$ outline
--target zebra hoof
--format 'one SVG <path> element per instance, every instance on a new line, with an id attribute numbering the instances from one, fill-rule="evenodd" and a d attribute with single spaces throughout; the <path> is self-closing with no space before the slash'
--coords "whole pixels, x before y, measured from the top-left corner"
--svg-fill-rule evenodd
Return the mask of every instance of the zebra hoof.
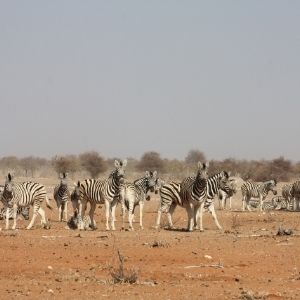
<path id="1" fill-rule="evenodd" d="M 200 232 L 204 232 L 204 229 L 200 229 Z"/>
<path id="2" fill-rule="evenodd" d="M 26 229 L 26 230 L 30 230 L 31 228 L 31 226 L 27 226 Z"/>

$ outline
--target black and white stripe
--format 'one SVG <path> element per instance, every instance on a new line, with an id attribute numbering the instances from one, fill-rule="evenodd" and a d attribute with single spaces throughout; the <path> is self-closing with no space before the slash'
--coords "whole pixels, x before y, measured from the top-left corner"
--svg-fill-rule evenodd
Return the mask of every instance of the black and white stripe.
<path id="1" fill-rule="evenodd" d="M 67 177 L 67 173 L 64 173 L 60 174 L 60 182 L 54 189 L 54 193 L 53 195 L 57 205 L 59 214 L 58 217 L 59 221 L 67 221 L 68 217 L 67 205 L 70 198 L 70 193 L 68 188 Z"/>
<path id="2" fill-rule="evenodd" d="M 9 208 L 13 208 L 14 211 L 13 216 L 14 221 L 12 229 L 16 229 L 16 223 L 17 211 L 18 207 L 27 207 L 32 204 L 33 208 L 33 215 L 30 224 L 26 227 L 30 230 L 33 225 L 38 214 L 41 216 L 41 221 L 44 226 L 48 226 L 46 218 L 45 213 L 41 206 L 42 202 L 45 200 L 48 208 L 52 209 L 48 200 L 46 191 L 44 186 L 38 183 L 30 182 L 17 183 L 13 181 L 11 174 L 8 174 L 5 185 L 4 190 L 2 194 L 2 201 L 6 210 L 6 229 L 9 229 Z"/>
<path id="3" fill-rule="evenodd" d="M 175 182 L 171 182 L 163 185 L 160 190 L 160 204 L 158 210 L 155 228 L 159 228 L 160 225 L 161 213 L 166 211 L 169 225 L 170 229 L 173 227 L 172 216 L 177 205 L 183 207 L 187 207 L 186 199 L 181 197 L 182 193 L 181 190 L 183 186 L 179 183 Z M 220 230 L 222 228 L 218 221 L 215 211 L 214 206 L 213 199 L 220 188 L 224 188 L 228 181 L 229 175 L 225 170 L 208 178 L 206 184 L 206 196 L 204 202 L 194 204 L 194 222 L 196 226 L 199 213 L 200 205 L 203 205 L 202 209 L 207 210 L 211 213 L 217 226 Z M 188 181 L 195 180 L 195 177 L 189 177 Z M 203 230 L 203 226 L 201 226 L 201 218 L 200 220 L 200 230 Z"/>
<path id="4" fill-rule="evenodd" d="M 223 188 L 219 189 L 218 194 L 219 205 L 219 209 L 223 210 L 226 209 L 227 201 L 228 199 L 229 201 L 229 208 L 231 211 L 232 207 L 232 198 L 237 191 L 237 187 L 235 181 L 235 179 L 229 179 L 229 182 Z"/>
<path id="5" fill-rule="evenodd" d="M 139 205 L 140 209 L 140 228 L 143 229 L 143 209 L 145 200 L 150 200 L 150 196 L 145 197 L 149 191 L 154 192 L 155 187 L 157 178 L 157 171 L 152 172 L 146 171 L 145 176 L 141 178 L 136 180 L 132 183 L 126 183 L 122 185 L 121 189 L 120 196 L 122 207 L 123 220 L 123 224 L 122 228 L 124 229 L 125 207 L 126 207 L 128 211 L 128 215 L 129 229 L 133 231 L 133 227 L 132 223 L 134 215 L 134 211 L 135 207 Z"/>
<path id="6" fill-rule="evenodd" d="M 282 195 L 286 200 L 288 203 L 288 207 L 291 208 L 292 211 L 294 208 L 295 203 L 294 198 L 292 194 L 293 183 L 290 184 L 284 184 L 282 188 Z"/>
<path id="7" fill-rule="evenodd" d="M 250 204 L 250 200 L 253 198 L 259 199 L 259 208 L 261 212 L 262 210 L 262 204 L 270 190 L 271 191 L 272 191 L 275 196 L 278 193 L 275 189 L 276 185 L 276 181 L 274 180 L 270 180 L 262 183 L 258 183 L 250 181 L 246 181 L 241 187 L 242 195 L 243 196 L 242 201 L 242 208 L 243 212 L 245 209 L 245 205 L 248 210 L 251 211 Z"/>
<path id="8" fill-rule="evenodd" d="M 90 209 L 89 214 L 91 221 L 92 227 L 96 228 L 94 220 L 94 212 L 97 204 L 105 204 L 106 214 L 106 229 L 110 231 L 109 221 L 109 217 L 111 222 L 111 229 L 115 231 L 115 210 L 119 197 L 121 184 L 124 184 L 125 168 L 128 160 L 121 161 L 115 160 L 115 169 L 110 175 L 108 179 L 102 180 L 88 179 L 81 182 L 80 187 L 79 215 L 80 223 L 84 216 L 88 201 L 90 204 Z M 79 224 L 79 229 L 84 229 L 83 224 Z"/>
<path id="9" fill-rule="evenodd" d="M 29 220 L 29 217 L 30 207 L 26 206 L 28 207 L 18 207 L 17 210 L 17 216 L 21 216 L 20 215 L 26 220 Z M 3 207 L 0 211 L 0 220 L 2 220 L 6 219 L 6 208 Z M 13 209 L 12 207 L 10 208 L 9 206 L 9 219 L 13 219 Z"/>
<path id="10" fill-rule="evenodd" d="M 291 193 L 292 196 L 294 201 L 294 210 L 296 211 L 300 210 L 300 180 L 297 180 L 297 181 L 293 183 Z"/>

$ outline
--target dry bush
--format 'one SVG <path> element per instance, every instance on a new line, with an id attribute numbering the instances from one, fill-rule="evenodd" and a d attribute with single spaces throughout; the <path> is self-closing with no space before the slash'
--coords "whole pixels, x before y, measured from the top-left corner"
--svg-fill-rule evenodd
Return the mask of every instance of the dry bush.
<path id="1" fill-rule="evenodd" d="M 201 162 L 205 162 L 206 160 L 205 154 L 202 151 L 193 149 L 189 151 L 185 159 L 185 163 L 188 164 L 192 165 L 196 164 L 200 161 Z"/>
<path id="2" fill-rule="evenodd" d="M 238 218 L 238 214 L 232 214 L 231 217 L 231 227 L 232 229 L 236 229 L 240 227 L 241 225 L 241 224 Z"/>
<path id="3" fill-rule="evenodd" d="M 164 162 L 159 153 L 152 151 L 153 152 L 148 152 L 144 153 L 141 159 L 137 165 L 137 169 L 140 171 L 151 170 L 153 171 L 154 170 L 158 171 L 160 173 L 164 173 L 165 169 Z"/>
<path id="4" fill-rule="evenodd" d="M 73 173 L 79 170 L 80 165 L 79 162 L 78 157 L 74 155 L 67 155 L 65 156 L 60 156 L 62 157 L 55 156 L 52 160 L 52 165 L 55 170 L 58 174 L 62 173 L 66 173 L 68 172 Z"/>
<path id="5" fill-rule="evenodd" d="M 170 245 L 167 241 L 163 240 L 154 240 L 151 244 L 150 242 L 150 247 L 153 248 L 157 248 L 155 247 L 161 248 L 159 247 L 166 248 L 170 247 Z"/>
<path id="6" fill-rule="evenodd" d="M 118 249 L 117 254 L 118 252 L 119 266 L 116 268 L 111 268 L 110 273 L 112 280 L 114 284 L 121 284 L 126 283 L 133 284 L 137 282 L 138 276 L 137 271 L 133 269 L 128 269 L 124 268 L 124 257 L 120 252 Z"/>
<path id="7" fill-rule="evenodd" d="M 92 178 L 96 178 L 99 174 L 103 173 L 107 170 L 107 166 L 106 162 L 103 157 L 98 154 L 97 152 L 93 151 L 91 152 L 87 152 L 80 155 L 79 154 L 79 159 L 82 167 L 90 174 Z"/>

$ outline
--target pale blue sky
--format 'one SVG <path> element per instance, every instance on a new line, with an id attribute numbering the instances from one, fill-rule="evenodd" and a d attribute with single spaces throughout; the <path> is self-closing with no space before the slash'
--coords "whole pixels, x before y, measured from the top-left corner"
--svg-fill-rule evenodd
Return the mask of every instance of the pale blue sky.
<path id="1" fill-rule="evenodd" d="M 183 159 L 190 149 L 201 149 L 209 159 L 223 159 L 229 157 L 241 159 L 271 159 L 282 155 L 290 159 L 300 161 L 300 1 L 220 1 L 141 1 L 61 1 L 30 1 L 0 0 L 0 156 L 9 155 L 25 156 L 32 155 L 50 157 L 56 154 L 79 153 L 89 150 L 97 150 L 106 157 L 139 157 L 146 151 L 153 150 L 161 153 L 162 157 Z"/>

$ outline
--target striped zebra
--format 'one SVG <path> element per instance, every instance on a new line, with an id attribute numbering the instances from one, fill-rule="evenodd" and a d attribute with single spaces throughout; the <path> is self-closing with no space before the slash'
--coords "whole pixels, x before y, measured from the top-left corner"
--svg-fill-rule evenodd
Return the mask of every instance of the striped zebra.
<path id="1" fill-rule="evenodd" d="M 272 199 L 272 203 L 274 207 L 275 210 L 291 210 L 292 208 L 292 203 L 284 197 L 282 196 L 274 196 Z"/>
<path id="2" fill-rule="evenodd" d="M 292 207 L 292 211 L 294 209 L 294 205 L 295 201 L 294 200 L 293 202 L 294 198 L 292 195 L 292 191 L 293 183 L 289 184 L 287 184 L 283 185 L 282 190 L 282 195 L 286 200 L 288 203 L 288 207 Z"/>
<path id="3" fill-rule="evenodd" d="M 48 199 L 46 191 L 44 186 L 40 184 L 32 182 L 28 182 L 18 183 L 14 182 L 11 174 L 8 174 L 5 184 L 4 190 L 2 194 L 2 201 L 6 210 L 6 229 L 9 229 L 9 208 L 13 207 L 13 218 L 14 220 L 12 228 L 13 230 L 16 229 L 16 223 L 17 211 L 18 207 L 27 207 L 32 204 L 33 208 L 33 215 L 30 224 L 26 227 L 30 230 L 33 225 L 38 214 L 41 216 L 41 220 L 43 225 L 48 228 L 48 224 L 46 219 L 45 212 L 41 206 L 42 202 L 45 200 L 48 208 L 52 209 Z"/>
<path id="4" fill-rule="evenodd" d="M 61 174 L 60 175 L 60 182 L 59 184 L 55 186 L 53 195 L 57 205 L 58 209 L 58 218 L 60 222 L 64 220 L 65 221 L 67 221 L 68 215 L 67 205 L 70 198 L 70 194 L 67 181 L 67 173 L 63 173 Z M 65 218 L 63 220 L 63 216 L 64 214 Z"/>
<path id="5" fill-rule="evenodd" d="M 262 183 L 258 183 L 250 181 L 246 181 L 241 187 L 242 195 L 243 196 L 242 201 L 242 210 L 245 211 L 245 205 L 246 203 L 246 208 L 250 211 L 251 211 L 250 204 L 250 202 L 249 204 L 251 198 L 259 198 L 259 208 L 261 212 L 262 210 L 263 202 L 270 190 L 271 191 L 272 191 L 275 196 L 277 193 L 276 189 L 275 191 L 276 184 L 277 184 L 275 180 L 270 180 Z"/>
<path id="6" fill-rule="evenodd" d="M 29 215 L 30 209 L 27 205 L 27 207 L 18 207 L 17 210 L 17 216 L 22 215 L 25 220 L 29 220 Z M 2 220 L 6 219 L 6 208 L 3 207 L 0 211 L 0 220 Z M 13 219 L 13 207 L 9 208 L 9 219 Z"/>
<path id="7" fill-rule="evenodd" d="M 109 178 L 103 180 L 87 179 L 80 183 L 80 190 L 79 213 L 79 229 L 84 229 L 82 221 L 84 216 L 88 201 L 90 204 L 90 209 L 89 214 L 91 221 L 91 223 L 94 230 L 96 227 L 94 220 L 94 212 L 97 204 L 105 203 L 106 215 L 106 230 L 110 230 L 109 221 L 110 216 L 111 218 L 111 229 L 115 231 L 115 211 L 117 203 L 119 199 L 120 190 L 121 184 L 124 184 L 125 168 L 128 160 L 121 161 L 115 160 L 115 170 L 110 174 Z"/>
<path id="8" fill-rule="evenodd" d="M 229 182 L 223 188 L 219 189 L 218 193 L 219 205 L 219 209 L 223 210 L 226 209 L 227 199 L 229 200 L 229 208 L 231 211 L 232 207 L 232 199 L 233 195 L 237 192 L 237 187 L 235 181 L 235 179 L 229 179 Z"/>
<path id="9" fill-rule="evenodd" d="M 145 176 L 141 178 L 136 180 L 132 183 L 126 183 L 122 185 L 120 193 L 120 198 L 122 207 L 122 211 L 123 221 L 122 229 L 124 229 L 125 211 L 126 207 L 128 211 L 129 230 L 134 230 L 132 223 L 133 221 L 135 207 L 139 205 L 140 211 L 140 228 L 143 229 L 143 209 L 145 200 L 150 200 L 150 196 L 146 196 L 149 191 L 154 192 L 157 179 L 157 171 L 152 172 L 146 171 Z"/>
<path id="10" fill-rule="evenodd" d="M 155 228 L 159 228 L 160 224 L 161 214 L 163 212 L 167 212 L 168 223 L 170 228 L 173 228 L 172 216 L 177 205 L 184 207 L 186 207 L 186 204 L 181 196 L 182 184 L 174 182 L 170 182 L 170 183 L 163 185 L 160 190 L 160 205 L 158 210 Z M 216 225 L 219 229 L 223 229 L 222 228 L 218 221 L 215 211 L 214 206 L 213 199 L 220 188 L 224 188 L 228 181 L 229 175 L 225 170 L 212 176 L 207 179 L 207 184 L 206 188 L 207 192 L 207 197 L 203 205 L 203 210 L 208 210 L 212 215 Z M 199 215 L 199 210 L 200 206 L 196 205 L 194 215 L 194 224 L 198 229 L 197 222 Z M 200 230 L 203 231 L 203 227 L 200 220 Z M 189 178 L 194 178 L 193 176 Z"/>
<path id="11" fill-rule="evenodd" d="M 195 217 L 196 219 L 199 211 L 200 211 L 200 230 L 203 231 L 203 225 L 202 218 L 203 214 L 204 206 L 207 200 L 207 181 L 208 177 L 207 172 L 209 164 L 207 163 L 202 164 L 201 162 L 198 162 L 198 169 L 196 177 L 188 177 L 183 180 L 180 184 L 180 197 L 183 204 L 187 212 L 188 218 L 188 231 L 193 231 Z"/>
<path id="12" fill-rule="evenodd" d="M 292 187 L 291 194 L 294 200 L 294 211 L 296 211 L 300 209 L 300 180 L 297 180 L 297 181 L 293 183 Z"/>

